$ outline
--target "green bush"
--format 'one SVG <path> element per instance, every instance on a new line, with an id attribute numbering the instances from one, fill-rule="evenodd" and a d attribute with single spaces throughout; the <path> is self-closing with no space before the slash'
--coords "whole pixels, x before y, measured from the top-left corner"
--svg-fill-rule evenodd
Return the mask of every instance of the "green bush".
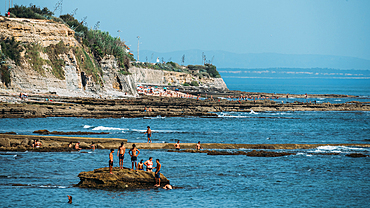
<path id="1" fill-rule="evenodd" d="M 52 68 L 52 72 L 54 76 L 61 80 L 65 78 L 65 74 L 64 69 L 65 65 L 64 60 L 59 57 L 60 54 L 66 54 L 69 50 L 69 48 L 62 42 L 64 41 L 60 41 L 58 44 L 54 45 L 49 45 L 49 46 L 45 48 L 45 52 L 46 52 L 50 61 L 49 64 Z"/>
<path id="2" fill-rule="evenodd" d="M 43 19 L 49 19 L 54 14 L 49 9 L 45 7 L 42 10 L 41 8 L 31 4 L 29 7 L 16 5 L 12 8 L 8 8 L 10 9 L 8 11 L 13 14 L 17 17 L 22 18 Z"/>
<path id="3" fill-rule="evenodd" d="M 187 83 L 184 83 L 183 86 L 191 86 Z"/>
<path id="4" fill-rule="evenodd" d="M 92 75 L 94 80 L 99 83 L 101 84 L 102 82 L 100 78 L 101 74 L 102 76 L 102 72 L 101 68 L 95 66 L 98 64 L 94 64 L 94 63 L 86 51 L 82 48 L 77 47 L 73 49 L 76 56 L 77 62 L 80 68 L 80 70 L 85 72 L 87 76 L 88 75 Z"/>
<path id="5" fill-rule="evenodd" d="M 198 82 L 197 81 L 193 81 L 189 84 L 192 86 L 199 86 Z"/>
<path id="6" fill-rule="evenodd" d="M 25 57 L 33 69 L 43 76 L 45 76 L 45 72 L 43 68 L 41 67 L 44 65 L 45 61 L 40 56 L 40 51 L 43 51 L 43 49 L 40 45 L 32 43 L 33 44 L 26 45 L 26 52 Z"/>
<path id="7" fill-rule="evenodd" d="M 16 64 L 16 65 L 20 65 L 20 53 L 24 50 L 19 46 L 19 42 L 15 41 L 14 37 L 10 38 L 12 39 L 0 39 L 1 50 L 3 54 L 13 60 Z"/>
<path id="8" fill-rule="evenodd" d="M 5 84 L 8 87 L 11 82 L 10 75 L 10 73 L 7 65 L 3 64 L 0 67 L 0 72 L 1 82 Z"/>

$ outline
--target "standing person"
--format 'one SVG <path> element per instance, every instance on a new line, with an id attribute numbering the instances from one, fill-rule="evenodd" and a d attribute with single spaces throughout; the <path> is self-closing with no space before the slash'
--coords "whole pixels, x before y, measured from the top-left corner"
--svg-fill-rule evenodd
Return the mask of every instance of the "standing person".
<path id="1" fill-rule="evenodd" d="M 181 141 L 178 140 L 176 144 L 173 146 L 177 149 L 175 150 L 180 150 L 180 146 L 179 142 Z"/>
<path id="2" fill-rule="evenodd" d="M 157 167 L 155 167 L 156 171 L 155 174 L 155 178 L 156 182 L 155 187 L 159 187 L 160 185 L 160 175 L 161 165 L 158 158 L 157 160 L 156 158 Z"/>
<path id="3" fill-rule="evenodd" d="M 114 149 L 111 149 L 111 151 L 109 155 L 109 168 L 110 174 L 114 174 L 112 173 L 113 163 L 113 157 Z"/>
<path id="4" fill-rule="evenodd" d="M 146 166 L 146 171 L 151 172 L 152 172 L 153 166 L 153 164 L 152 157 L 149 157 L 149 161 L 148 159 L 145 163 L 144 161 L 144 165 Z"/>
<path id="5" fill-rule="evenodd" d="M 200 141 L 198 141 L 198 143 L 196 145 L 196 150 L 200 151 L 198 150 L 203 149 L 200 144 Z"/>
<path id="6" fill-rule="evenodd" d="M 151 131 L 150 126 L 147 126 L 147 131 L 143 134 L 149 134 L 147 135 L 148 137 L 148 142 L 146 143 L 151 143 L 152 142 L 151 138 L 152 130 Z"/>
<path id="7" fill-rule="evenodd" d="M 137 171 L 137 157 L 140 153 L 141 152 L 137 149 L 135 144 L 133 144 L 131 149 L 129 151 L 129 155 L 131 156 L 132 168 L 131 170 L 134 170 L 134 164 Z"/>
<path id="8" fill-rule="evenodd" d="M 124 142 L 122 142 L 120 147 L 118 149 L 117 155 L 119 158 L 119 165 L 120 169 L 123 169 L 123 164 L 124 156 L 126 149 L 124 146 Z"/>
<path id="9" fill-rule="evenodd" d="M 94 142 L 92 142 L 92 144 L 90 146 L 93 151 L 95 151 L 95 147 L 96 149 Z"/>

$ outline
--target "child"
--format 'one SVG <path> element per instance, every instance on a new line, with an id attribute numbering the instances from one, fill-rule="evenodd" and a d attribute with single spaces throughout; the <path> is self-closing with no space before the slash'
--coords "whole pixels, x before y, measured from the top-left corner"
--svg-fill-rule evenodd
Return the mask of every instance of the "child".
<path id="1" fill-rule="evenodd" d="M 114 174 L 112 173 L 113 163 L 113 157 L 114 149 L 111 149 L 111 151 L 109 155 L 109 168 L 110 174 Z"/>
<path id="2" fill-rule="evenodd" d="M 143 170 L 143 164 L 144 166 L 143 161 L 144 160 L 141 160 L 138 164 L 138 170 Z"/>

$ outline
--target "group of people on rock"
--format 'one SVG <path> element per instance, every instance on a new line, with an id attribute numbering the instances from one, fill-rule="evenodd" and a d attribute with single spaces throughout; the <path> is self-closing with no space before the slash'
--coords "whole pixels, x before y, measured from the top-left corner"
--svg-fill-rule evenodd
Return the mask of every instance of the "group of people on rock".
<path id="1" fill-rule="evenodd" d="M 131 158 L 132 167 L 131 170 L 133 171 L 144 170 L 144 164 L 146 167 L 146 171 L 151 172 L 155 169 L 156 169 L 155 174 L 155 180 L 156 182 L 155 187 L 159 187 L 160 185 L 160 176 L 161 164 L 159 159 L 156 159 L 157 166 L 153 168 L 153 158 L 149 156 L 149 159 L 143 163 L 142 159 L 138 164 L 137 162 L 140 151 L 141 150 L 137 149 L 135 144 L 133 144 L 131 149 L 128 152 Z M 118 147 L 117 155 L 119 158 L 119 165 L 120 169 L 123 169 L 123 162 L 126 149 L 123 142 L 122 141 L 121 146 Z M 113 157 L 114 149 L 111 149 L 109 156 L 109 170 L 110 174 L 113 174 L 112 170 L 113 166 Z"/>

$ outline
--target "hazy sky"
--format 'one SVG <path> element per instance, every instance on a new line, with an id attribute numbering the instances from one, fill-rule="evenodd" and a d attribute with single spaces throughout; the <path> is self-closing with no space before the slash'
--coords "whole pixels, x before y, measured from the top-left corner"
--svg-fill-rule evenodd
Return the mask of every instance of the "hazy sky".
<path id="1" fill-rule="evenodd" d="M 104 0 L 63 0 L 62 13 L 70 13 L 78 7 L 75 17 L 80 20 L 87 15 L 88 26 L 92 27 L 100 20 L 100 30 L 108 31 L 112 36 L 119 36 L 117 30 L 121 30 L 121 36 L 136 54 L 137 44 L 137 36 L 140 36 L 140 49 L 161 52 L 167 52 L 192 49 L 209 50 L 220 50 L 238 53 L 271 53 L 294 54 L 314 54 L 347 56 L 370 59 L 370 0 L 227 0 Z M 25 5 L 32 3 L 41 7 L 47 7 L 53 11 L 58 0 L 13 0 L 14 4 Z M 1 0 L 2 13 L 4 13 L 5 0 Z M 58 10 L 55 16 L 59 16 Z"/>

